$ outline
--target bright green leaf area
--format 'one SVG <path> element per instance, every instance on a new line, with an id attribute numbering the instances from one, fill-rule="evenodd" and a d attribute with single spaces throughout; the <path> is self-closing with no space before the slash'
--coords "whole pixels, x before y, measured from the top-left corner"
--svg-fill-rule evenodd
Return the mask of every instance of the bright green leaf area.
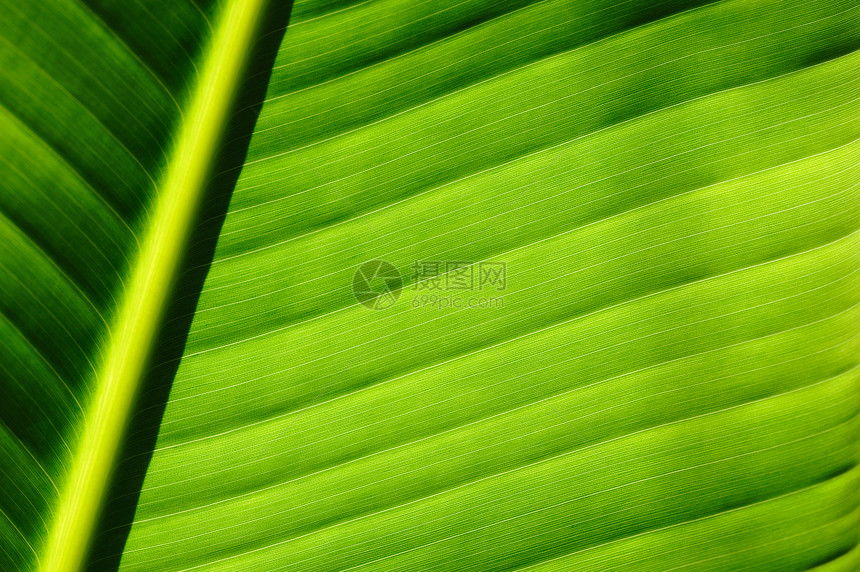
<path id="1" fill-rule="evenodd" d="M 94 540 L 99 556 L 84 569 L 159 570 L 425 571 L 784 570 L 857 571 L 860 565 L 860 3 L 856 0 L 295 0 L 243 165 L 220 175 L 238 174 L 194 315 L 169 318 L 192 323 L 179 360 L 156 354 L 152 369 L 171 372 L 166 407 L 147 406 L 128 418 L 131 443 L 145 443 L 145 422 L 158 422 L 155 446 L 124 461 L 152 455 L 138 492 L 111 501 L 135 503 L 130 528 L 113 522 Z M 156 207 L 186 146 L 180 135 L 190 122 L 223 123 L 194 105 L 214 53 L 240 49 L 216 32 L 219 18 L 243 2 L 52 0 L 46 3 L 4 2 L 0 25 L 0 176 L 0 450 L 0 570 L 38 569 L 65 505 L 64 495 L 102 383 L 101 366 L 131 319 L 120 312 L 142 270 L 138 247 L 173 215 Z M 392 306 L 369 310 L 353 293 L 355 270 L 372 259 L 389 262 L 404 281 Z M 208 221 L 193 229 L 187 264 L 192 271 L 210 263 L 195 237 Z M 456 260 L 474 274 L 471 288 L 450 290 Z M 506 282 L 479 286 L 482 268 L 504 264 Z M 137 368 L 145 397 L 149 369 Z"/>

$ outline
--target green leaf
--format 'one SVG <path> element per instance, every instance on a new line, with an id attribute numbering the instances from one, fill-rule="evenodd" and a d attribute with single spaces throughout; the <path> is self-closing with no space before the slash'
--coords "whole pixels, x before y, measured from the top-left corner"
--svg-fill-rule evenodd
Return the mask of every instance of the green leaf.
<path id="1" fill-rule="evenodd" d="M 858 474 L 860 390 L 860 4 L 855 0 L 673 0 L 608 3 L 595 0 L 299 0 L 292 5 L 259 1 L 122 3 L 52 0 L 48 6 L 8 3 L 2 16 L 0 118 L 3 126 L 0 204 L 0 388 L 0 570 L 62 570 L 801 570 L 852 571 L 860 567 Z"/>
<path id="2" fill-rule="evenodd" d="M 237 2 L 224 11 L 199 70 L 191 54 L 208 38 L 209 16 L 193 2 L 176 8 L 141 5 L 120 16 L 114 7 L 63 2 L 48 16 L 39 7 L 8 6 L 4 56 L 12 72 L 3 85 L 11 88 L 2 108 L 10 136 L 4 143 L 14 158 L 5 165 L 14 185 L 3 195 L 4 271 L 4 368 L 12 396 L 3 415 L 4 493 L 2 508 L 3 568 L 25 569 L 35 564 L 46 570 L 77 570 L 83 565 L 133 407 L 208 179 L 249 49 L 253 44 L 265 1 Z M 133 45 L 142 42 L 164 41 L 167 45 L 136 51 Z M 182 87 L 183 75 L 195 78 L 195 86 Z M 34 180 L 22 167 L 29 165 L 43 180 Z M 111 173 L 100 179 L 87 171 Z"/>

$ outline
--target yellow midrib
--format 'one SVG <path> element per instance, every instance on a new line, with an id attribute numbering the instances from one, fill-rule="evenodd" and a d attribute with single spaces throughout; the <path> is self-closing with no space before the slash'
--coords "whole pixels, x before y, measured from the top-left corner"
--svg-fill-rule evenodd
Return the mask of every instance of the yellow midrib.
<path id="1" fill-rule="evenodd" d="M 231 0 L 222 11 L 205 60 L 199 84 L 192 95 L 190 108 L 184 115 L 166 176 L 159 186 L 155 212 L 136 263 L 131 284 L 123 301 L 98 381 L 98 385 L 72 471 L 67 479 L 40 569 L 46 572 L 78 572 L 83 568 L 134 402 L 181 261 L 238 86 L 238 81 L 246 64 L 268 0 Z"/>

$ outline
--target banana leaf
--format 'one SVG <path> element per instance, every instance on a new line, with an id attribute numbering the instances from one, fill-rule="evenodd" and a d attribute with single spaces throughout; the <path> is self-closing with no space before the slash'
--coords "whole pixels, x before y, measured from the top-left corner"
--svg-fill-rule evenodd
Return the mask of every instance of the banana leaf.
<path id="1" fill-rule="evenodd" d="M 0 571 L 254 571 L 700 571 L 783 570 L 854 571 L 860 568 L 860 2 L 855 0 L 172 0 L 3 0 L 0 23 Z"/>

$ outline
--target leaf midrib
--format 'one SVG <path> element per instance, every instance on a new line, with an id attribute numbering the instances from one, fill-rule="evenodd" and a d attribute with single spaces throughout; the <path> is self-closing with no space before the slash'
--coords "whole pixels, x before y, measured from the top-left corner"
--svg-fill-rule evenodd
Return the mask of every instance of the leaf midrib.
<path id="1" fill-rule="evenodd" d="M 98 375 L 98 388 L 89 409 L 84 435 L 79 445 L 74 467 L 63 487 L 64 491 L 47 545 L 42 570 L 53 572 L 75 572 L 83 568 L 134 405 L 174 283 L 180 271 L 185 252 L 239 86 L 239 79 L 247 64 L 268 0 L 234 0 L 222 8 L 220 22 L 211 41 L 198 86 L 192 96 L 176 137 L 164 180 L 160 183 L 154 214 L 133 268 L 130 285 L 113 328 Z"/>

